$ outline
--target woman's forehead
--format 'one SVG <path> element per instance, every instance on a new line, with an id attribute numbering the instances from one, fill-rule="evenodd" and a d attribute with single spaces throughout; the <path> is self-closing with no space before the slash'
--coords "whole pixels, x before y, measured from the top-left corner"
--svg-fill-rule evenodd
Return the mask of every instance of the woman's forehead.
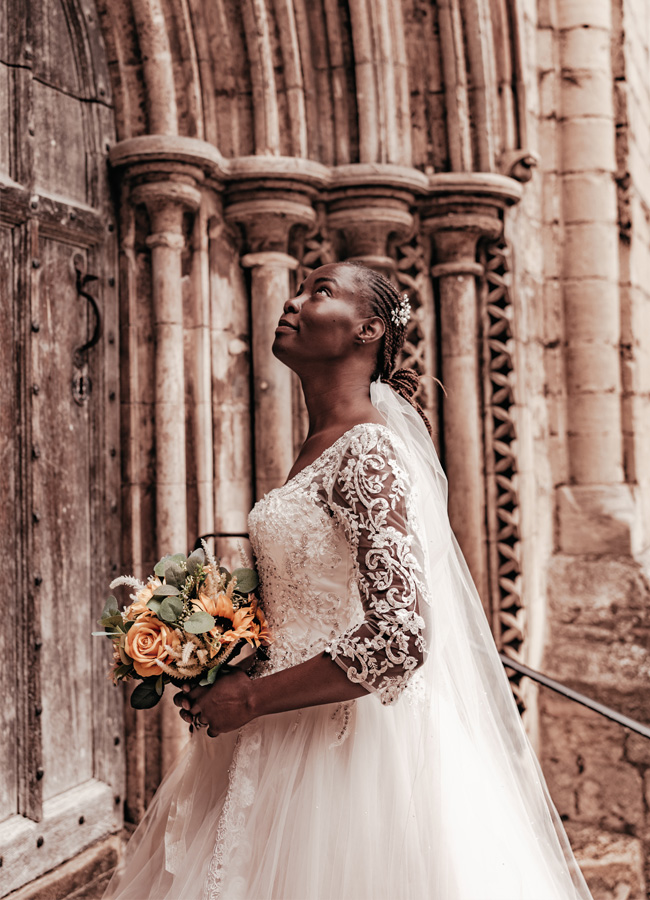
<path id="1" fill-rule="evenodd" d="M 328 263 L 312 271 L 307 280 L 312 284 L 316 284 L 319 280 L 326 281 L 330 281 L 339 286 L 354 289 L 358 289 L 358 280 L 356 271 L 354 266 L 344 263 Z"/>

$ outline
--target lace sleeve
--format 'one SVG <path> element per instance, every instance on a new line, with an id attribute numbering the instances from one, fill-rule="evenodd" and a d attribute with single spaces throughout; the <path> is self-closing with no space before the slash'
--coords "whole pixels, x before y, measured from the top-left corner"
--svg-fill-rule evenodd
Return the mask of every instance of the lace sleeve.
<path id="1" fill-rule="evenodd" d="M 422 581 L 422 552 L 407 511 L 411 486 L 406 472 L 399 466 L 389 432 L 382 428 L 373 428 L 362 432 L 351 439 L 338 469 L 332 477 L 328 501 L 331 512 L 344 528 L 350 548 L 358 587 L 365 614 L 363 625 L 343 634 L 329 643 L 325 651 L 346 671 L 351 681 L 362 683 L 367 690 L 378 692 L 382 703 L 391 703 L 403 690 L 416 667 L 424 661 L 426 651 L 425 622 L 421 613 L 425 590 Z"/>

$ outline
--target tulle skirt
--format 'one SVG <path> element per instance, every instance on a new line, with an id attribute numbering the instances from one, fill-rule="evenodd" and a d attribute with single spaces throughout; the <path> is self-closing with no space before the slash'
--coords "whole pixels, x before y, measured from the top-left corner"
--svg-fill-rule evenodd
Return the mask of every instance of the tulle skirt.
<path id="1" fill-rule="evenodd" d="M 145 817 L 129 843 L 123 863 L 107 889 L 105 900 L 362 900 L 564 900 L 584 895 L 557 848 L 547 848 L 538 828 L 512 798 L 498 766 L 493 772 L 470 741 L 451 700 L 437 699 L 436 727 L 445 727 L 448 740 L 441 743 L 428 726 L 434 720 L 425 712 L 432 702 L 419 695 L 417 676 L 397 704 L 383 707 L 374 695 L 350 703 L 322 706 L 260 718 L 237 732 L 211 739 L 202 732 L 195 733 L 181 758 L 160 786 Z"/>

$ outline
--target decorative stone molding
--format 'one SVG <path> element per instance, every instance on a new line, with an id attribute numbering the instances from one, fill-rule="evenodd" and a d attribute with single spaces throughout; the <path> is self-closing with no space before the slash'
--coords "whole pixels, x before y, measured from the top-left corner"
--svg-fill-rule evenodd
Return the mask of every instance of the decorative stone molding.
<path id="1" fill-rule="evenodd" d="M 502 238 L 494 242 L 483 244 L 480 250 L 481 266 L 484 272 L 480 296 L 482 348 L 483 402 L 485 438 L 485 464 L 488 580 L 492 631 L 498 648 L 511 658 L 523 662 L 521 650 L 525 635 L 525 612 L 522 599 L 519 516 L 517 444 L 515 416 L 515 373 L 512 319 L 513 309 L 511 290 L 511 249 Z M 525 709 L 517 674 L 510 672 L 511 685 L 520 709 Z"/>

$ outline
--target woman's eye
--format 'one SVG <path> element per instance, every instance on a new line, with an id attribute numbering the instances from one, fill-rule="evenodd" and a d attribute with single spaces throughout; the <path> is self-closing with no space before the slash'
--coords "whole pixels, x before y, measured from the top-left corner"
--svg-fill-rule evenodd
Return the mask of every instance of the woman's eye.
<path id="1" fill-rule="evenodd" d="M 323 293 L 327 295 L 329 297 L 330 293 L 329 289 L 323 286 L 320 286 L 320 287 L 316 289 L 315 293 Z"/>

